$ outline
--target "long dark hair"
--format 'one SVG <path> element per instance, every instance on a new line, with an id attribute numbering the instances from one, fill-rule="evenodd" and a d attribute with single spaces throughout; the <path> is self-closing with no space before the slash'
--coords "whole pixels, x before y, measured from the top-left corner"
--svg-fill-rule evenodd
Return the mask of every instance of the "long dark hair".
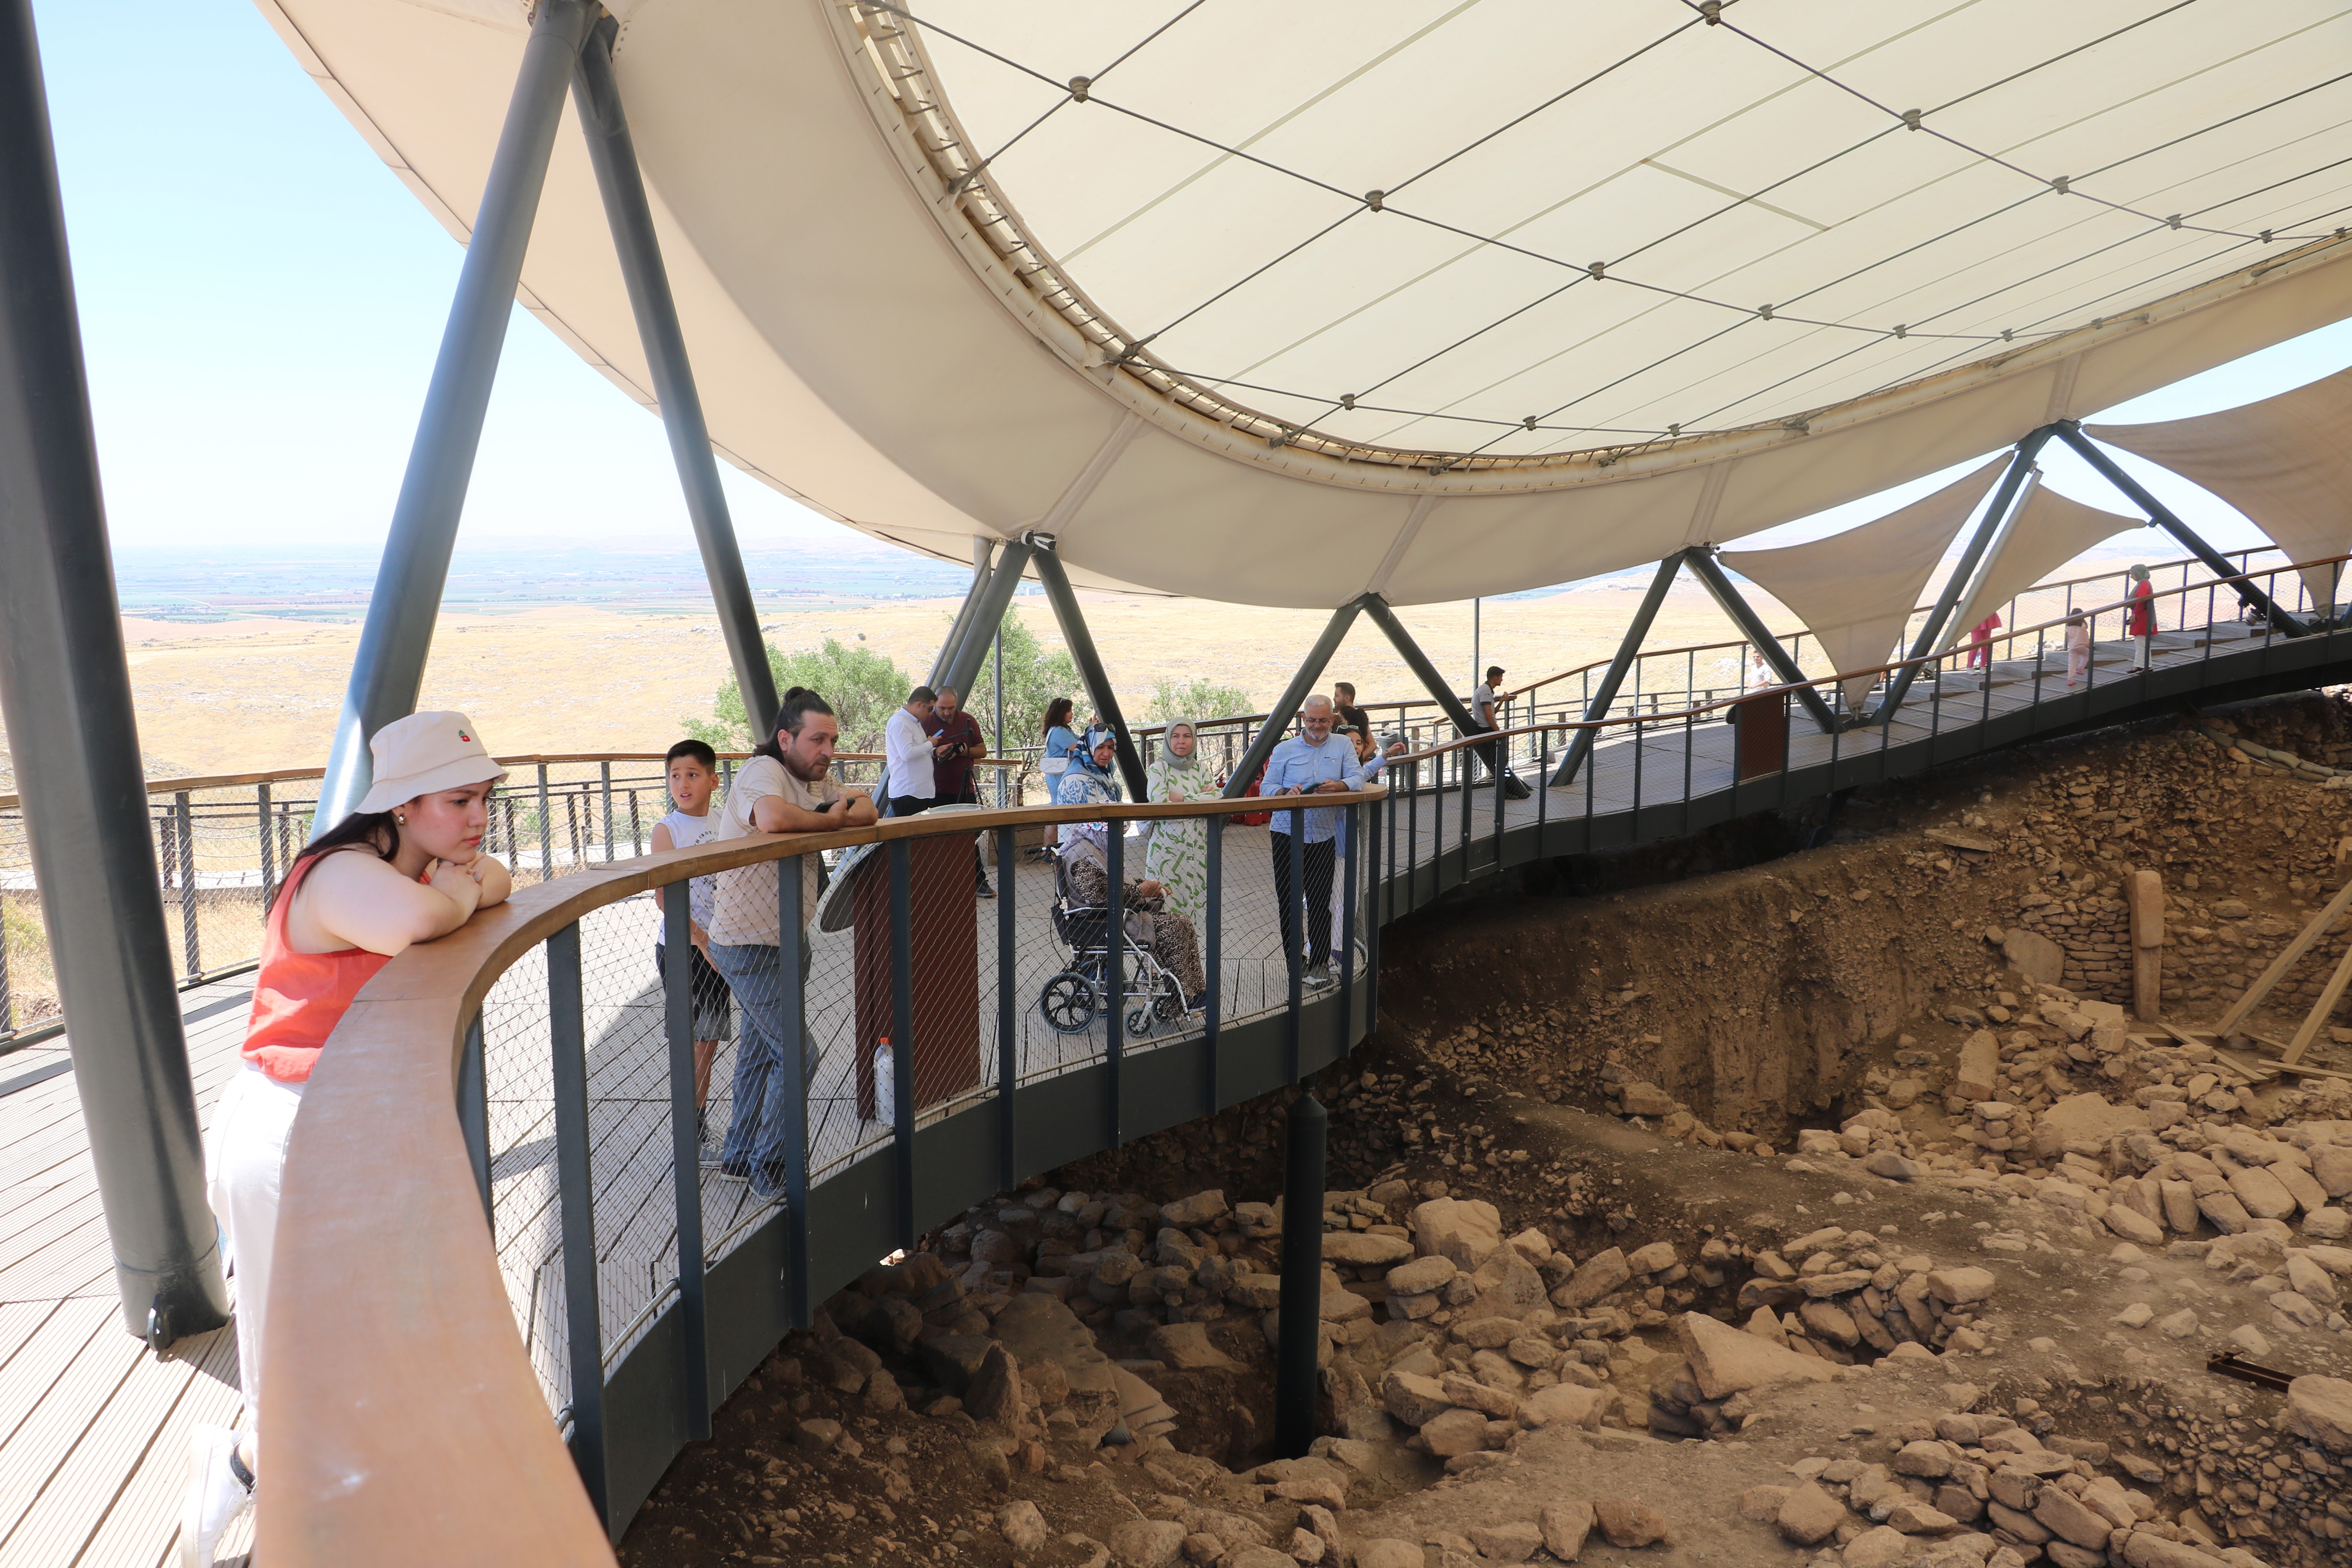
<path id="1" fill-rule="evenodd" d="M 272 895 L 269 909 L 273 912 L 277 903 L 312 861 L 328 854 L 360 847 L 374 850 L 386 863 L 395 859 L 402 841 L 398 821 L 392 811 L 374 813 L 352 813 L 303 848 L 294 858 Z"/>
<path id="2" fill-rule="evenodd" d="M 1067 697 L 1050 700 L 1045 710 L 1040 732 L 1041 739 L 1046 738 L 1055 727 L 1067 727 L 1073 713 L 1073 700 Z"/>

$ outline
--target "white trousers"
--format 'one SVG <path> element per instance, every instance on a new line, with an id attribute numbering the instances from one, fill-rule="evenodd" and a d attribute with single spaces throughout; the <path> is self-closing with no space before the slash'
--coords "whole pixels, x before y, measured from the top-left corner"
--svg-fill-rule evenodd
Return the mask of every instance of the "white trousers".
<path id="1" fill-rule="evenodd" d="M 290 1131 L 302 1100 L 302 1086 L 277 1082 L 247 1062 L 233 1079 L 215 1106 L 209 1133 L 206 1198 L 222 1229 L 226 1253 L 234 1268 L 237 1345 L 246 1429 L 258 1433 L 264 1317 L 270 1278 L 283 1164 Z"/>

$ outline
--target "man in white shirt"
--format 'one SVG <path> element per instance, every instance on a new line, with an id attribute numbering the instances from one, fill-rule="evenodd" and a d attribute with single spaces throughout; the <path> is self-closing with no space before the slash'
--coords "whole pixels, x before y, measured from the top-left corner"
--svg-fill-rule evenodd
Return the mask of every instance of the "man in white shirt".
<path id="1" fill-rule="evenodd" d="M 886 772 L 884 786 L 891 816 L 912 816 L 929 808 L 935 803 L 935 742 L 926 728 L 933 713 L 937 695 L 929 686 L 917 686 L 903 706 L 890 716 L 885 730 Z"/>
<path id="2" fill-rule="evenodd" d="M 1493 731 L 1499 727 L 1497 720 L 1498 689 L 1506 671 L 1501 666 L 1487 667 L 1484 680 L 1474 689 L 1469 704 L 1469 712 L 1478 731 Z M 1526 798 L 1530 792 L 1526 784 L 1510 773 L 1502 761 L 1502 743 L 1489 741 L 1475 749 L 1491 778 L 1498 778 L 1507 795 L 1512 799 Z"/>

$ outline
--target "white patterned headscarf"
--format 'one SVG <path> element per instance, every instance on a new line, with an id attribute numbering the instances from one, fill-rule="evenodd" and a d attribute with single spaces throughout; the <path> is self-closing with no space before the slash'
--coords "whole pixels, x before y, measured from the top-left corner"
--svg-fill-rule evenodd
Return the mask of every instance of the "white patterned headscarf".
<path id="1" fill-rule="evenodd" d="M 1090 772 L 1076 772 L 1065 776 L 1058 802 L 1065 805 L 1108 805 L 1115 797 L 1104 782 Z M 1070 837 L 1086 842 L 1107 856 L 1108 824 L 1100 819 L 1063 825 L 1062 832 Z"/>

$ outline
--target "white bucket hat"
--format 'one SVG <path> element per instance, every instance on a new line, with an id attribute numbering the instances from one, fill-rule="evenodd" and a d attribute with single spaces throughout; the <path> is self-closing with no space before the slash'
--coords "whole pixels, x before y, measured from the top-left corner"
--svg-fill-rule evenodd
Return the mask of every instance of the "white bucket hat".
<path id="1" fill-rule="evenodd" d="M 385 725 L 370 739 L 374 777 L 370 790 L 355 809 L 360 814 L 381 813 L 424 795 L 472 784 L 504 780 L 508 772 L 488 755 L 465 715 L 452 710 L 413 713 Z"/>

